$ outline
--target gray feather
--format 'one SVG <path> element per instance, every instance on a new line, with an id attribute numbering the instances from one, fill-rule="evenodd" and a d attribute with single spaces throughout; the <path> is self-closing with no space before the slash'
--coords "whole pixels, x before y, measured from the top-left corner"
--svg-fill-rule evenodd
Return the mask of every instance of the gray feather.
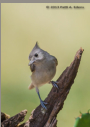
<path id="1" fill-rule="evenodd" d="M 35 65 L 33 64 L 31 64 L 30 67 L 31 72 L 35 71 Z"/>

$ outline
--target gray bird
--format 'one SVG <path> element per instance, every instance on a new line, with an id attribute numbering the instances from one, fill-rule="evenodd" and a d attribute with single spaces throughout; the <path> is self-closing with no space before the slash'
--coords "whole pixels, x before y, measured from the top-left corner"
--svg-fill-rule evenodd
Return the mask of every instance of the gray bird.
<path id="1" fill-rule="evenodd" d="M 39 87 L 47 83 L 51 83 L 53 86 L 58 88 L 57 83 L 58 82 L 52 81 L 51 81 L 52 79 L 55 75 L 56 71 L 56 67 L 58 64 L 58 63 L 57 59 L 53 56 L 51 55 L 47 52 L 43 50 L 39 47 L 37 41 L 34 47 L 29 55 L 29 59 L 30 61 L 28 65 L 30 66 L 30 69 L 32 73 L 31 78 L 32 82 L 29 86 L 29 88 L 28 86 L 29 90 L 33 89 L 35 86 L 36 90 L 36 91 L 39 97 L 41 105 L 44 109 L 47 109 L 45 105 L 46 104 L 47 104 L 46 102 L 42 101 L 40 96 L 38 87 Z"/>

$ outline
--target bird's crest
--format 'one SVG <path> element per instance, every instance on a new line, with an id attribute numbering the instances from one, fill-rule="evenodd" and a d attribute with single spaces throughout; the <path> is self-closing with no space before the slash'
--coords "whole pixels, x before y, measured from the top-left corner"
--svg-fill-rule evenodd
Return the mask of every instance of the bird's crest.
<path id="1" fill-rule="evenodd" d="M 38 43 L 37 41 L 34 47 L 35 48 L 40 48 Z"/>

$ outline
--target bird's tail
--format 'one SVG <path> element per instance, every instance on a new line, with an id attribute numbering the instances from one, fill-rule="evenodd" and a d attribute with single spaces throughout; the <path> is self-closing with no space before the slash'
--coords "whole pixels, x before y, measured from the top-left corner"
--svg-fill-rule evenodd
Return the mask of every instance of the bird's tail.
<path id="1" fill-rule="evenodd" d="M 29 91 L 30 90 L 34 88 L 34 85 L 31 83 L 28 87 Z"/>

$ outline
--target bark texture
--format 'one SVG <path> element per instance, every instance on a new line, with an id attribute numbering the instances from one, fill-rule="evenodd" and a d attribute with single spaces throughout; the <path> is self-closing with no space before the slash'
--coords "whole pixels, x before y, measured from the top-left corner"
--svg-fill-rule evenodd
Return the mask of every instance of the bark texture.
<path id="1" fill-rule="evenodd" d="M 27 112 L 27 110 L 24 110 L 14 116 L 10 118 L 5 120 L 1 123 L 1 127 L 16 127 L 19 123 L 23 121 L 25 116 Z"/>
<path id="2" fill-rule="evenodd" d="M 10 116 L 9 115 L 2 112 L 1 113 L 1 122 L 3 122 L 5 120 L 10 118 Z"/>

